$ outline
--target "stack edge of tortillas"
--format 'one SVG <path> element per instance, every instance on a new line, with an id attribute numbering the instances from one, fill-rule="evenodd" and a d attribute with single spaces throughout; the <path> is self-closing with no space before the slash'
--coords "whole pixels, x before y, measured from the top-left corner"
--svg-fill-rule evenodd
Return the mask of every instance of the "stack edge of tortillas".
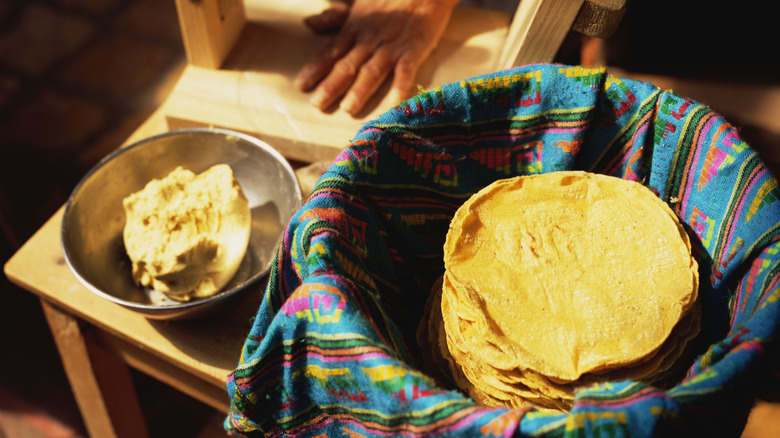
<path id="1" fill-rule="evenodd" d="M 631 379 L 653 382 L 663 381 L 679 368 L 675 366 L 689 343 L 699 332 L 698 273 L 688 237 L 672 209 L 641 184 L 613 177 L 578 171 L 564 171 L 499 180 L 478 192 L 459 208 L 451 223 L 444 248 L 445 272 L 433 288 L 418 335 L 427 365 L 466 392 L 475 401 L 488 406 L 520 407 L 526 404 L 565 411 L 571 408 L 576 388 L 596 382 Z"/>

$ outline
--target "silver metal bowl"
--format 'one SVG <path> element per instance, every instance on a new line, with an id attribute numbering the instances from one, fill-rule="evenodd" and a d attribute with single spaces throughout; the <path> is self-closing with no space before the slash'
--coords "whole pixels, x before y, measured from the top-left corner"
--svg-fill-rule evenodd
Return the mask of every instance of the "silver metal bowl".
<path id="1" fill-rule="evenodd" d="M 291 166 L 278 152 L 262 141 L 244 134 L 222 129 L 196 128 L 175 131 L 155 136 L 117 150 L 103 159 L 87 173 L 74 189 L 66 205 L 61 230 L 61 242 L 66 262 L 75 275 L 89 290 L 106 299 L 139 312 L 152 319 L 183 319 L 201 315 L 257 282 L 268 273 L 284 228 L 302 202 L 300 185 Z M 125 251 L 122 234 L 125 220 L 122 198 L 142 189 L 151 179 L 164 177 L 179 165 L 198 174 L 217 163 L 229 164 L 249 201 L 252 217 L 252 228 L 247 252 L 235 277 L 217 295 L 188 302 L 176 302 L 153 290 L 137 286 L 133 281 L 130 261 Z"/>

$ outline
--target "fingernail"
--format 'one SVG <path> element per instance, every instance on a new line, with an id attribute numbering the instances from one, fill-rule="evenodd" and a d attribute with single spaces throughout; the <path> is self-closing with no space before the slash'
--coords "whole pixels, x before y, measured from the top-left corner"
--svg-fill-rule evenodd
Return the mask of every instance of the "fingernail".
<path id="1" fill-rule="evenodd" d="M 340 108 L 345 111 L 351 114 L 355 113 L 357 109 L 357 103 L 356 99 L 353 94 L 349 94 L 344 97 L 340 103 Z"/>
<path id="2" fill-rule="evenodd" d="M 309 75 L 303 74 L 298 74 L 294 80 L 294 84 L 298 89 L 303 91 L 307 90 L 312 87 L 311 81 Z"/>
<path id="3" fill-rule="evenodd" d="M 389 103 L 393 105 L 397 105 L 401 103 L 404 99 L 401 93 L 394 90 L 388 93 L 388 97 Z"/>
<path id="4" fill-rule="evenodd" d="M 314 106 L 320 109 L 323 109 L 326 103 L 326 97 L 324 92 L 318 90 L 313 93 L 313 94 L 310 99 L 310 103 Z"/>

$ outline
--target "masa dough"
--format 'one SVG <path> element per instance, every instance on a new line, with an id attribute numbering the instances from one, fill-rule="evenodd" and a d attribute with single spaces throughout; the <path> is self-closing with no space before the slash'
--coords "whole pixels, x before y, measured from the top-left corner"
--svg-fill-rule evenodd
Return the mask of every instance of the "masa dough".
<path id="1" fill-rule="evenodd" d="M 187 301 L 193 298 L 210 296 L 218 292 L 235 274 L 247 250 L 251 226 L 251 216 L 247 199 L 227 164 L 218 164 L 198 175 L 179 166 L 164 178 L 152 180 L 140 191 L 123 199 L 126 219 L 123 235 L 125 247 L 132 264 L 132 274 L 137 284 L 155 289 L 178 301 Z"/>

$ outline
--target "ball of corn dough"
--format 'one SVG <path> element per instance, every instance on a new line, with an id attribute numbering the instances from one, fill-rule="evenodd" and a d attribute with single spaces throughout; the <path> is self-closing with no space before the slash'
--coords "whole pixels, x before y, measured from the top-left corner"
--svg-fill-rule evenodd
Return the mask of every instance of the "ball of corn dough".
<path id="1" fill-rule="evenodd" d="M 137 284 L 156 290 L 175 300 L 182 301 L 213 295 L 222 289 L 236 273 L 247 250 L 251 226 L 251 215 L 246 197 L 227 164 L 218 164 L 198 175 L 179 166 L 164 178 L 150 181 L 141 191 L 131 194 L 123 200 L 126 219 L 123 234 L 125 247 L 132 264 L 132 274 Z"/>

